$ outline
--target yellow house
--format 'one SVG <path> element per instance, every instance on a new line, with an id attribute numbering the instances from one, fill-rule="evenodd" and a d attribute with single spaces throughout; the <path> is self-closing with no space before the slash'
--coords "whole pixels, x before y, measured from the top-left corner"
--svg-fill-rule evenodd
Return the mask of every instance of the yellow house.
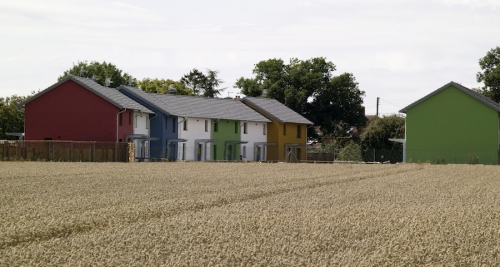
<path id="1" fill-rule="evenodd" d="M 271 120 L 268 124 L 267 135 L 268 146 L 267 147 L 267 160 L 274 161 L 299 162 L 306 159 L 307 127 L 313 123 L 291 109 L 274 99 L 264 98 L 246 97 L 241 100 L 242 102 Z"/>

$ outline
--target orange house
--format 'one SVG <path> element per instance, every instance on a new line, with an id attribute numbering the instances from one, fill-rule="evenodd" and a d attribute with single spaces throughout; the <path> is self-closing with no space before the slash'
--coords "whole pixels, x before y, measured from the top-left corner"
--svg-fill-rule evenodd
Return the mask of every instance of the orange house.
<path id="1" fill-rule="evenodd" d="M 267 146 L 267 160 L 274 161 L 299 162 L 306 159 L 307 127 L 313 123 L 291 109 L 274 99 L 265 98 L 245 97 L 241 101 L 272 121 L 268 123 L 267 136 L 267 140 L 270 145 Z"/>

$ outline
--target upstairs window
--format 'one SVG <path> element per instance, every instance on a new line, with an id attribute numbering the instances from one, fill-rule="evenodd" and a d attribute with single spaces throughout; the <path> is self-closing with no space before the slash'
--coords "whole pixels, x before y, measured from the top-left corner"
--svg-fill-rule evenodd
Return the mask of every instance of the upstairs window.
<path id="1" fill-rule="evenodd" d="M 283 132 L 285 136 L 286 134 L 286 124 L 284 124 L 283 127 Z"/>
<path id="2" fill-rule="evenodd" d="M 248 123 L 244 122 L 243 127 L 243 133 L 246 134 L 247 134 L 247 124 Z"/>
<path id="3" fill-rule="evenodd" d="M 208 132 L 208 120 L 205 120 L 205 132 Z"/>
<path id="4" fill-rule="evenodd" d="M 236 121 L 234 123 L 234 127 L 235 133 L 238 133 L 239 123 L 240 122 Z"/>
<path id="5" fill-rule="evenodd" d="M 187 119 L 184 119 L 183 124 L 183 130 L 186 131 L 188 130 L 187 121 Z"/>
<path id="6" fill-rule="evenodd" d="M 267 128 L 266 126 L 268 125 L 264 124 L 263 125 L 263 135 L 266 135 L 267 131 L 266 127 Z"/>
<path id="7" fill-rule="evenodd" d="M 297 138 L 301 138 L 301 125 L 297 125 Z"/>
<path id="8" fill-rule="evenodd" d="M 119 126 L 122 126 L 123 124 L 123 113 L 119 113 Z"/>
<path id="9" fill-rule="evenodd" d="M 214 132 L 218 132 L 218 121 L 216 122 L 214 122 Z"/>

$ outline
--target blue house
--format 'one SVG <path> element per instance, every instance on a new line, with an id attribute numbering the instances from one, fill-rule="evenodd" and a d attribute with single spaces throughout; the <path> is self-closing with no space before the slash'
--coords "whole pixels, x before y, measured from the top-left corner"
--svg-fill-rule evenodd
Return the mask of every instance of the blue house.
<path id="1" fill-rule="evenodd" d="M 151 159 L 167 158 L 173 160 L 177 159 L 172 155 L 177 155 L 178 142 L 183 140 L 178 140 L 178 116 L 170 116 L 169 112 L 165 109 L 165 105 L 153 96 L 141 90 L 142 89 L 121 85 L 117 90 L 139 103 L 151 109 L 154 113 L 154 115 L 150 115 L 150 136 L 159 139 L 150 141 L 150 155 Z M 170 148 L 170 157 L 167 155 L 169 151 L 166 146 Z"/>

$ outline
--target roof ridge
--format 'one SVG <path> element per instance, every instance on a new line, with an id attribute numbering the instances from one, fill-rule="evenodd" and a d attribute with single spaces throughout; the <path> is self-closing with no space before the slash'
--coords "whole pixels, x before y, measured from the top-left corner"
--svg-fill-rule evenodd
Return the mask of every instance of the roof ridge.
<path id="1" fill-rule="evenodd" d="M 456 82 L 452 81 L 450 81 L 450 82 L 444 85 L 421 98 L 400 110 L 399 112 L 404 113 L 409 109 L 422 102 L 441 91 L 449 87 L 449 86 L 453 86 L 458 89 L 479 101 L 488 106 L 500 112 L 500 104 L 486 96 L 480 93 L 466 87 Z"/>

